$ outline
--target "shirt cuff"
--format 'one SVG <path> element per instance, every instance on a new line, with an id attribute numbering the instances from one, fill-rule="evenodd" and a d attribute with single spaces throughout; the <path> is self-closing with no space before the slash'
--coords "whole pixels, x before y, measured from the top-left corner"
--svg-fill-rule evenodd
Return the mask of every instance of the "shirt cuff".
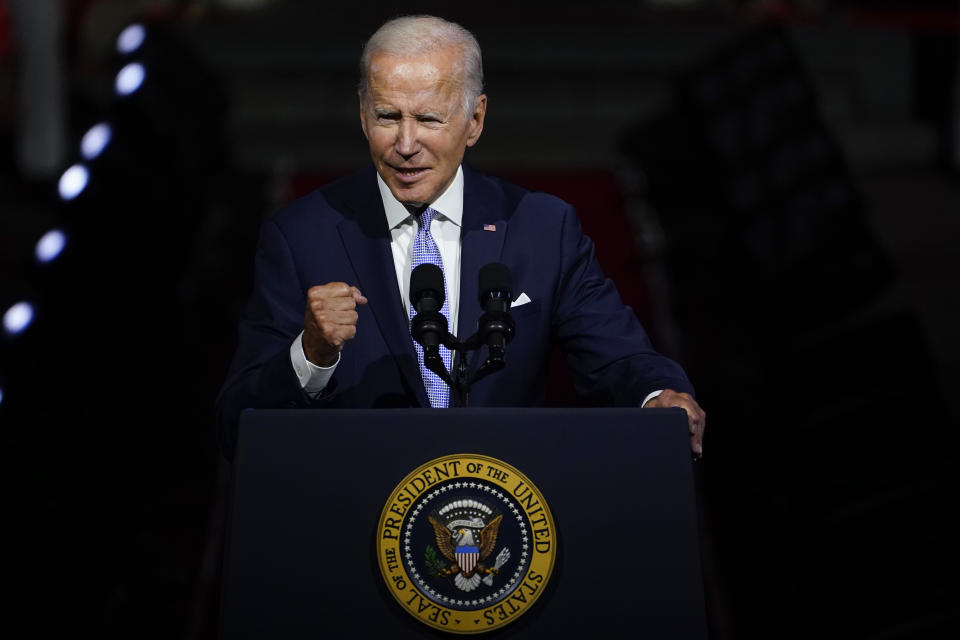
<path id="1" fill-rule="evenodd" d="M 322 392 L 327 386 L 340 360 L 340 353 L 335 364 L 328 367 L 322 367 L 314 364 L 306 358 L 302 345 L 303 332 L 301 331 L 290 347 L 290 356 L 293 369 L 296 374 L 303 389 L 308 395 L 315 396 Z"/>
<path id="2" fill-rule="evenodd" d="M 659 396 L 664 390 L 656 390 L 647 395 L 641 404 L 641 408 L 645 406 L 648 402 L 654 398 Z"/>

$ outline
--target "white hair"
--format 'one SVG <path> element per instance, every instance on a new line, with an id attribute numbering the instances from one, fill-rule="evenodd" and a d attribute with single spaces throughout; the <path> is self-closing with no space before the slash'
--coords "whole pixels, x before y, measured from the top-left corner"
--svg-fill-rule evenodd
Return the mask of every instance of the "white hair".
<path id="1" fill-rule="evenodd" d="M 399 57 L 413 56 L 456 46 L 461 50 L 461 57 L 455 69 L 463 74 L 463 108 L 468 117 L 472 114 L 476 104 L 476 99 L 483 91 L 482 55 L 479 45 L 472 33 L 458 24 L 437 17 L 425 15 L 399 17 L 386 22 L 366 41 L 361 58 L 359 90 L 361 101 L 367 105 L 368 77 L 371 61 L 374 55 L 381 53 Z"/>

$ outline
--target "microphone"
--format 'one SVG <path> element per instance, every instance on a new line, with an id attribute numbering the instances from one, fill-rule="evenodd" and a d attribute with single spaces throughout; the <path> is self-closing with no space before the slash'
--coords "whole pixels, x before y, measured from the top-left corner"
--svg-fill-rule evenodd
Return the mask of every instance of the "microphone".
<path id="1" fill-rule="evenodd" d="M 425 263 L 416 267 L 411 274 L 410 285 L 410 302 L 417 314 L 412 320 L 411 333 L 414 339 L 424 347 L 425 353 L 429 350 L 438 352 L 439 345 L 443 343 L 448 331 L 447 318 L 440 312 L 445 298 L 443 272 L 436 264 Z"/>
<path id="2" fill-rule="evenodd" d="M 441 312 L 445 297 L 443 272 L 436 264 L 425 263 L 416 267 L 411 274 L 410 287 L 410 301 L 416 312 L 411 324 L 411 334 L 414 340 L 422 346 L 424 355 L 424 366 L 435 374 L 453 389 L 455 383 L 441 358 L 439 346 L 449 341 L 448 325 L 446 317 Z"/>
<path id="3" fill-rule="evenodd" d="M 505 345 L 511 341 L 514 335 L 515 325 L 509 311 L 513 296 L 512 289 L 512 276 L 508 267 L 501 263 L 490 263 L 481 268 L 479 275 L 479 302 L 485 313 L 480 318 L 479 338 L 488 346 L 490 360 L 503 361 Z"/>

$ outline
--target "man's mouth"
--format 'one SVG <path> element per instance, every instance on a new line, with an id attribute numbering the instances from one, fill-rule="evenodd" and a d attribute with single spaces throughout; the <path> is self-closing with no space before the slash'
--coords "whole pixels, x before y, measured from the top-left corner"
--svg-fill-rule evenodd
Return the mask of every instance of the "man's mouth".
<path id="1" fill-rule="evenodd" d="M 405 168 L 393 167 L 394 171 L 400 179 L 405 182 L 415 181 L 429 170 L 425 168 Z"/>

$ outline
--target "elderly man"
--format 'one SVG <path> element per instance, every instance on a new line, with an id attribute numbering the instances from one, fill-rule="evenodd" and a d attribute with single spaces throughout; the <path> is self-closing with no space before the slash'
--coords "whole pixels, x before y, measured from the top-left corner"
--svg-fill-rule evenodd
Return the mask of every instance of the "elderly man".
<path id="1" fill-rule="evenodd" d="M 473 35 L 458 25 L 430 16 L 391 19 L 370 38 L 363 51 L 359 90 L 360 122 L 374 165 L 288 205 L 264 223 L 257 252 L 254 291 L 240 325 L 239 347 L 218 401 L 218 429 L 225 454 L 232 455 L 239 412 L 245 408 L 313 407 L 353 408 L 450 406 L 449 389 L 425 367 L 410 336 L 409 287 L 411 268 L 428 261 L 443 268 L 447 298 L 443 310 L 455 335 L 473 333 L 479 317 L 477 272 L 489 262 L 504 262 L 513 273 L 516 335 L 508 350 L 509 366 L 477 383 L 471 391 L 471 406 L 536 406 L 544 403 L 548 355 L 555 342 L 563 349 L 578 392 L 593 404 L 684 408 L 688 415 L 693 453 L 701 455 L 705 416 L 681 367 L 654 351 L 641 325 L 594 260 L 592 242 L 583 234 L 573 209 L 559 199 L 476 173 L 461 163 L 466 149 L 477 142 L 483 130 L 488 98 L 482 93 L 481 51 Z M 452 364 L 449 352 L 442 351 L 448 369 Z"/>

